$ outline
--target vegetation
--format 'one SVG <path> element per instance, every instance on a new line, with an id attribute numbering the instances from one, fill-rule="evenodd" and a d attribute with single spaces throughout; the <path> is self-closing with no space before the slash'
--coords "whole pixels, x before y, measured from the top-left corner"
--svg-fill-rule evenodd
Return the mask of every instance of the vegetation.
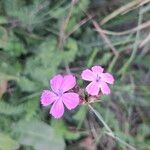
<path id="1" fill-rule="evenodd" d="M 150 59 L 150 23 L 149 19 L 150 13 L 150 0 L 115 0 L 111 1 L 107 0 L 73 0 L 71 1 L 65 0 L 0 0 L 0 150 L 75 150 L 80 149 L 91 150 L 128 150 L 132 149 L 143 150 L 148 150 L 150 144 L 149 115 L 150 100 L 149 102 L 150 92 L 150 69 L 149 65 Z M 79 78 L 82 70 L 96 64 L 101 65 L 115 76 L 115 85 L 111 87 L 112 91 L 111 95 L 99 97 L 100 102 L 82 105 L 72 111 L 66 111 L 62 119 L 57 120 L 49 115 L 49 108 L 43 108 L 40 104 L 40 95 L 43 89 L 49 88 L 49 79 L 54 75 L 60 73 L 64 74 L 73 73 Z M 80 79 L 78 85 L 84 88 L 85 86 Z M 109 128 L 112 134 L 109 133 Z"/>

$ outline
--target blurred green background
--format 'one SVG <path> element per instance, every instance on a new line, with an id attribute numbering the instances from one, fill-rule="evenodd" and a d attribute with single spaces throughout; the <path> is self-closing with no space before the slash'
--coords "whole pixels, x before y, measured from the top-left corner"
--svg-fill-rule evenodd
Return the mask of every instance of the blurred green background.
<path id="1" fill-rule="evenodd" d="M 112 91 L 111 95 L 107 96 L 100 96 L 101 102 L 91 104 L 103 117 L 107 124 L 118 137 L 133 146 L 138 150 L 149 150 L 150 146 L 150 110 L 150 103 L 149 99 L 150 95 L 150 16 L 150 0 L 65 0 L 0 0 L 0 150 L 97 150 L 131 150 L 122 143 L 115 140 L 105 133 L 105 129 L 94 113 L 90 111 L 87 105 L 83 105 L 72 111 L 66 111 L 62 119 L 56 120 L 49 115 L 49 108 L 41 107 L 39 102 L 42 89 L 49 89 L 49 79 L 54 75 L 59 73 L 66 74 L 71 72 L 79 78 L 78 83 L 81 87 L 85 87 L 80 79 L 81 71 L 96 64 L 101 65 L 109 72 L 113 74 L 116 80 L 115 85 L 111 87 Z"/>

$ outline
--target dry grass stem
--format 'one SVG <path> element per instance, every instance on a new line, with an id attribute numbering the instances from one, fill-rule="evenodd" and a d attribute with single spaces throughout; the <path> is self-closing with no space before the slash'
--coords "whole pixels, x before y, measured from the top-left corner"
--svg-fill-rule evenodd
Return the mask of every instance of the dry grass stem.
<path id="1" fill-rule="evenodd" d="M 150 27 L 150 21 L 148 21 L 144 23 L 131 29 L 125 31 L 119 32 L 115 32 L 106 30 L 102 30 L 103 33 L 106 34 L 111 35 L 115 35 L 119 36 L 128 34 L 133 33 L 138 31 L 136 30 L 142 30 L 146 28 Z"/>
<path id="2" fill-rule="evenodd" d="M 124 14 L 130 11 L 135 8 L 139 7 L 149 2 L 150 2 L 150 0 L 135 0 L 127 4 L 126 5 L 119 8 L 113 12 L 109 15 L 104 18 L 100 23 L 102 25 L 106 23 L 117 16 L 121 14 Z"/>
<path id="3" fill-rule="evenodd" d="M 94 20 L 92 20 L 94 26 L 99 33 L 102 38 L 106 43 L 107 45 L 108 43 L 108 45 L 111 49 L 114 55 L 117 57 L 119 56 L 119 53 L 118 52 L 111 42 L 108 37 L 104 34 L 103 29 L 101 29 L 97 22 Z"/>
<path id="4" fill-rule="evenodd" d="M 147 37 L 141 42 L 139 47 L 141 48 L 142 47 L 149 42 L 150 42 L 150 32 Z"/>
<path id="5" fill-rule="evenodd" d="M 91 16 L 82 20 L 76 25 L 73 27 L 72 31 L 69 32 L 66 36 L 66 38 L 70 36 L 72 34 L 83 25 L 87 22 L 93 18 L 93 16 Z"/>

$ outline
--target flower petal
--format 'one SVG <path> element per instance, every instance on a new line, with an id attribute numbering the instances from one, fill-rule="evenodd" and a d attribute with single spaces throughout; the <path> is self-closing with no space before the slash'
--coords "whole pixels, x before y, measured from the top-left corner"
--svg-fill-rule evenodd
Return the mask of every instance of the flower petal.
<path id="1" fill-rule="evenodd" d="M 63 98 L 62 98 L 65 105 L 69 110 L 74 109 L 76 106 L 77 108 L 77 106 L 79 103 L 79 95 L 75 93 L 64 93 L 63 96 Z"/>
<path id="2" fill-rule="evenodd" d="M 92 71 L 88 69 L 87 69 L 83 71 L 81 75 L 81 76 L 83 80 L 92 81 L 96 78 L 95 77 Z"/>
<path id="3" fill-rule="evenodd" d="M 86 92 L 87 90 L 88 94 L 95 96 L 99 94 L 99 89 L 100 91 L 98 84 L 99 83 L 93 82 L 92 82 L 86 87 Z"/>
<path id="4" fill-rule="evenodd" d="M 110 90 L 109 86 L 107 85 L 108 84 L 103 81 L 101 81 L 99 87 L 100 85 L 101 91 L 102 93 L 108 95 L 106 94 L 110 94 L 111 91 Z"/>
<path id="5" fill-rule="evenodd" d="M 68 75 L 64 76 L 61 88 L 63 92 L 65 92 L 71 89 L 75 86 L 76 82 L 76 78 L 72 75 Z"/>
<path id="6" fill-rule="evenodd" d="M 101 75 L 101 79 L 105 82 L 110 83 L 108 84 L 113 84 L 114 82 L 114 76 L 113 78 L 112 74 L 108 73 L 102 73 Z"/>
<path id="7" fill-rule="evenodd" d="M 63 79 L 62 75 L 58 75 L 54 76 L 50 81 L 50 84 L 53 91 L 57 93 L 58 93 L 60 88 L 62 84 Z"/>
<path id="8" fill-rule="evenodd" d="M 48 90 L 44 90 L 42 93 L 40 101 L 43 106 L 47 106 L 54 102 L 57 98 L 57 96 L 52 92 Z"/>
<path id="9" fill-rule="evenodd" d="M 104 69 L 100 66 L 94 66 L 93 65 L 92 70 L 95 74 L 101 74 L 102 73 Z"/>
<path id="10" fill-rule="evenodd" d="M 58 118 L 57 119 L 62 117 L 62 116 L 64 113 L 64 107 L 63 103 L 61 99 L 57 99 L 59 100 L 55 101 L 51 108 L 50 113 L 50 115 L 51 113 L 53 117 L 54 115 L 54 118 Z"/>

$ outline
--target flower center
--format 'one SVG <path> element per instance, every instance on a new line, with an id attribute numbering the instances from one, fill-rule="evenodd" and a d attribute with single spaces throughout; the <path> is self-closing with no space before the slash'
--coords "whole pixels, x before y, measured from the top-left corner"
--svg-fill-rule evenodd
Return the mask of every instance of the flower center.
<path id="1" fill-rule="evenodd" d="M 97 73 L 96 78 L 96 82 L 99 82 L 101 78 Z"/>
<path id="2" fill-rule="evenodd" d="M 61 97 L 63 94 L 63 93 L 62 89 L 59 89 L 57 93 L 57 96 Z"/>

